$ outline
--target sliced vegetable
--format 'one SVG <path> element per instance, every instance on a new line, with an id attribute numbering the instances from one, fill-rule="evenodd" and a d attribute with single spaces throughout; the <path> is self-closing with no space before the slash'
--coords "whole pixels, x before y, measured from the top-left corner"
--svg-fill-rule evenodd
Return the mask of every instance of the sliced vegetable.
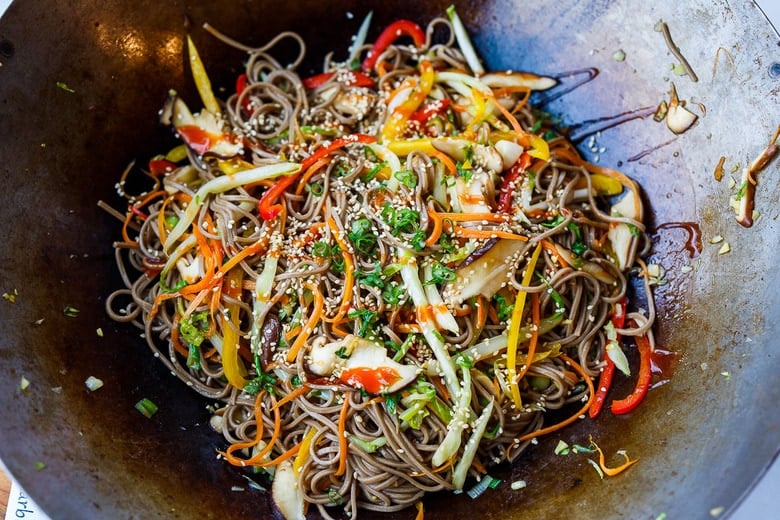
<path id="1" fill-rule="evenodd" d="M 304 160 L 301 164 L 297 172 L 282 178 L 268 190 L 265 193 L 258 204 L 259 213 L 262 218 L 266 220 L 270 220 L 276 217 L 282 211 L 282 205 L 276 201 L 282 197 L 283 193 L 296 181 L 302 172 L 304 172 L 318 161 L 330 154 L 352 143 L 372 143 L 376 140 L 374 137 L 364 134 L 352 134 L 334 140 L 329 144 L 318 149 Z"/>
<path id="2" fill-rule="evenodd" d="M 422 28 L 414 22 L 403 19 L 399 19 L 388 25 L 376 40 L 363 62 L 361 67 L 364 72 L 372 71 L 381 54 L 391 45 L 402 36 L 406 36 L 411 37 L 416 48 L 422 48 L 426 42 L 426 35 Z"/>
<path id="3" fill-rule="evenodd" d="M 512 268 L 518 254 L 525 249 L 525 245 L 522 241 L 503 239 L 499 239 L 494 241 L 484 253 L 471 263 L 456 270 L 456 280 L 447 284 L 444 289 L 444 299 L 451 304 L 458 304 L 478 295 L 482 295 L 490 299 L 506 282 L 506 276 Z"/>
<path id="4" fill-rule="evenodd" d="M 445 11 L 452 25 L 456 40 L 461 50 L 468 65 L 476 76 L 482 75 L 485 71 L 480 61 L 467 30 L 458 14 L 454 5 L 450 5 Z"/>
<path id="5" fill-rule="evenodd" d="M 143 398 L 135 404 L 135 409 L 147 418 L 151 418 L 158 410 L 158 406 L 148 398 Z"/>
<path id="6" fill-rule="evenodd" d="M 194 43 L 189 34 L 187 37 L 187 44 L 191 70 L 195 84 L 205 108 L 214 115 L 219 115 L 221 112 L 219 104 L 215 97 L 212 89 L 210 80 L 206 72 L 205 68 Z"/>
<path id="7" fill-rule="evenodd" d="M 635 339 L 640 356 L 640 364 L 637 382 L 634 390 L 630 395 L 623 399 L 613 401 L 611 407 L 613 413 L 619 415 L 630 413 L 643 401 L 649 389 L 652 378 L 652 348 L 649 340 L 646 335 L 635 336 Z"/>
<path id="8" fill-rule="evenodd" d="M 285 460 L 279 463 L 274 474 L 274 479 L 272 485 L 272 495 L 274 502 L 285 520 L 305 520 L 304 507 L 304 497 L 300 482 L 294 470 L 293 465 L 289 460 Z"/>

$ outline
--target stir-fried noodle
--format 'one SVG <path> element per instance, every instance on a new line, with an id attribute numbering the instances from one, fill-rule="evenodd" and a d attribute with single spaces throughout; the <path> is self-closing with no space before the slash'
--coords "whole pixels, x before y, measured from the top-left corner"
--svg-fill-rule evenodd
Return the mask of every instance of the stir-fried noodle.
<path id="1" fill-rule="evenodd" d="M 593 382 L 607 363 L 625 361 L 617 337 L 648 335 L 654 318 L 651 293 L 645 280 L 647 313 L 630 312 L 625 325 L 613 317 L 626 314 L 627 278 L 649 246 L 642 220 L 643 209 L 636 184 L 618 172 L 586 163 L 546 116 L 527 104 L 532 90 L 553 85 L 549 78 L 517 73 L 473 75 L 449 20 L 439 17 L 417 32 L 404 25 L 386 48 L 361 45 L 347 64 L 326 60 L 323 74 L 303 79 L 295 71 L 306 50 L 301 37 L 285 32 L 260 49 L 246 48 L 207 26 L 216 37 L 247 52 L 246 68 L 235 93 L 223 102 L 211 98 L 204 71 L 192 46 L 193 73 L 206 107 L 194 115 L 174 92 L 163 110 L 162 121 L 173 126 L 185 145 L 151 161 L 147 172 L 154 189 L 130 199 L 121 241 L 116 243 L 116 259 L 126 287 L 112 294 L 107 305 L 112 318 L 137 325 L 160 361 L 198 393 L 222 403 L 211 422 L 228 440 L 222 457 L 232 464 L 293 473 L 305 501 L 326 517 L 334 505 L 355 515 L 360 508 L 393 512 L 416 504 L 426 492 L 462 489 L 467 478 L 483 476 L 489 466 L 516 459 L 534 438 L 572 422 L 594 405 Z M 301 56 L 285 67 L 272 56 L 278 39 L 297 41 Z M 129 167 L 119 187 L 139 170 Z"/>

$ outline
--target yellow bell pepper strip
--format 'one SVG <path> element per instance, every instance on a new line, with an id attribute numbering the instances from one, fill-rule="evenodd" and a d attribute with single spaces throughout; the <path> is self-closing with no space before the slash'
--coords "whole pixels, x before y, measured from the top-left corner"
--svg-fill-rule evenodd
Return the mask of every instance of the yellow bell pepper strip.
<path id="1" fill-rule="evenodd" d="M 299 449 L 293 463 L 293 470 L 296 477 L 299 475 L 301 470 L 306 462 L 309 458 L 311 444 L 313 439 L 317 432 L 317 428 L 310 428 L 306 433 L 301 441 Z"/>
<path id="2" fill-rule="evenodd" d="M 193 41 L 189 35 L 187 37 L 187 44 L 191 70 L 196 87 L 206 110 L 218 116 L 221 112 L 219 104 L 213 92 L 210 80 Z"/>
<path id="3" fill-rule="evenodd" d="M 423 103 L 430 93 L 434 83 L 435 77 L 435 73 L 432 64 L 428 61 L 422 61 L 419 65 L 420 76 L 418 84 L 406 100 L 397 107 L 389 117 L 382 131 L 381 140 L 384 144 L 394 140 L 402 134 L 409 119 Z"/>
<path id="4" fill-rule="evenodd" d="M 364 60 L 361 67 L 364 72 L 370 72 L 375 66 L 380 55 L 392 44 L 400 37 L 405 35 L 411 37 L 415 46 L 419 48 L 424 47 L 426 40 L 426 35 L 424 30 L 418 25 L 411 21 L 403 19 L 399 19 L 387 26 L 377 39 Z"/>
<path id="5" fill-rule="evenodd" d="M 258 208 L 260 216 L 266 220 L 270 220 L 276 217 L 282 211 L 282 204 L 276 202 L 289 187 L 298 179 L 302 172 L 305 172 L 309 167 L 322 158 L 339 149 L 351 143 L 362 143 L 366 144 L 375 142 L 375 137 L 364 134 L 353 134 L 335 139 L 328 145 L 320 148 L 302 161 L 300 169 L 297 172 L 282 178 L 268 190 L 267 190 L 258 203 Z"/>
<path id="6" fill-rule="evenodd" d="M 519 391 L 516 368 L 517 360 L 517 349 L 519 342 L 519 333 L 521 326 L 521 322 L 526 299 L 527 292 L 523 291 L 518 291 L 510 321 L 507 344 L 507 366 L 508 372 L 507 376 L 512 400 L 515 406 L 518 410 L 522 407 L 522 403 Z M 521 282 L 522 286 L 528 286 L 532 279 L 535 267 L 539 257 L 541 249 L 541 243 L 539 243 L 534 250 L 530 259 L 526 267 L 525 273 Z"/>
<path id="7" fill-rule="evenodd" d="M 238 389 L 242 389 L 249 381 L 245 378 L 246 370 L 238 355 L 239 341 L 240 311 L 238 303 L 230 303 L 226 305 L 227 314 L 221 316 L 223 333 L 221 355 L 224 373 L 229 383 Z M 223 283 L 223 294 L 230 296 L 240 295 L 243 277 L 243 268 L 237 267 L 228 272 Z"/>
<path id="8" fill-rule="evenodd" d="M 398 140 L 385 143 L 388 149 L 397 155 L 402 156 L 408 155 L 414 151 L 419 151 L 431 155 L 438 152 L 435 147 L 434 147 L 430 138 L 422 138 L 418 139 Z"/>

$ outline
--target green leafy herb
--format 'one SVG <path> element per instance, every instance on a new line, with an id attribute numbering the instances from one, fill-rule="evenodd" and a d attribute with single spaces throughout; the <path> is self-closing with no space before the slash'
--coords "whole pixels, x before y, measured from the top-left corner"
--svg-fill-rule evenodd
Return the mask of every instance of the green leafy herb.
<path id="1" fill-rule="evenodd" d="M 335 355 L 340 358 L 343 359 L 347 359 L 350 357 L 350 353 L 348 353 L 346 347 L 343 346 L 336 350 Z"/>
<path id="2" fill-rule="evenodd" d="M 383 394 L 385 405 L 389 414 L 395 414 L 400 397 L 399 394 Z"/>
<path id="3" fill-rule="evenodd" d="M 550 228 L 554 228 L 558 226 L 565 221 L 565 219 L 562 215 L 558 214 L 554 219 L 540 223 L 543 227 Z"/>
<path id="4" fill-rule="evenodd" d="M 382 299 L 386 304 L 391 305 L 397 305 L 404 296 L 404 289 L 399 285 L 395 283 L 391 283 L 386 285 L 385 285 L 382 291 Z"/>
<path id="5" fill-rule="evenodd" d="M 243 390 L 250 395 L 257 395 L 262 389 L 270 393 L 274 393 L 277 379 L 273 374 L 269 373 L 261 372 L 258 376 L 251 380 L 244 386 Z"/>
<path id="6" fill-rule="evenodd" d="M 159 286 L 162 292 L 167 293 L 174 293 L 179 291 L 187 285 L 187 282 L 183 279 L 178 281 L 174 287 L 168 287 L 165 282 L 165 277 L 163 273 L 161 273 L 159 282 Z"/>
<path id="7" fill-rule="evenodd" d="M 336 488 L 331 487 L 328 491 L 328 498 L 330 503 L 335 506 L 339 506 L 344 505 L 345 501 L 344 497 L 342 496 Z"/>
<path id="8" fill-rule="evenodd" d="M 356 270 L 356 277 L 361 285 L 383 289 L 385 284 L 383 272 L 378 262 L 375 266 L 374 271 L 368 272 L 360 270 Z"/>
<path id="9" fill-rule="evenodd" d="M 372 329 L 378 319 L 378 312 L 367 309 L 358 309 L 347 314 L 348 318 L 355 320 L 359 320 L 360 323 L 360 327 L 357 335 L 364 338 Z"/>
<path id="10" fill-rule="evenodd" d="M 509 320 L 513 311 L 514 305 L 513 303 L 510 303 L 504 295 L 498 293 L 493 296 L 494 303 L 495 301 L 497 305 L 497 313 L 499 321 L 503 322 Z"/>
<path id="11" fill-rule="evenodd" d="M 371 255 L 375 251 L 377 244 L 377 237 L 372 228 L 373 224 L 368 218 L 360 218 L 352 223 L 351 230 L 347 233 L 348 237 L 354 245 L 357 251 L 365 255 Z"/>
<path id="12" fill-rule="evenodd" d="M 181 319 L 179 323 L 179 336 L 188 344 L 189 348 L 187 363 L 188 367 L 198 370 L 201 368 L 200 361 L 200 353 L 199 348 L 204 340 L 209 329 L 209 314 L 208 311 L 193 313 L 189 317 Z"/>
<path id="13" fill-rule="evenodd" d="M 431 280 L 427 281 L 426 284 L 433 285 L 440 285 L 445 283 L 454 281 L 456 278 L 456 271 L 437 261 L 434 261 L 432 268 L 432 275 Z"/>

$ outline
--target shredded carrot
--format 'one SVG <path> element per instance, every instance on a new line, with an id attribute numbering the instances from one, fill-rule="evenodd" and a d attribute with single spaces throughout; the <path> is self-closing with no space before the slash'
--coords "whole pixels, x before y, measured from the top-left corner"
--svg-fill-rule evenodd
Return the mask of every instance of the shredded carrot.
<path id="1" fill-rule="evenodd" d="M 170 340 L 176 351 L 180 354 L 184 356 L 190 356 L 187 348 L 183 346 L 179 338 L 179 325 L 180 317 L 177 312 L 173 317 L 170 332 Z"/>
<path id="2" fill-rule="evenodd" d="M 345 278 L 341 301 L 337 314 L 334 318 L 323 317 L 323 321 L 331 323 L 336 323 L 343 319 L 350 307 L 354 288 L 354 271 L 355 271 L 353 258 L 349 246 L 345 240 L 343 235 L 332 217 L 327 218 L 327 224 L 331 231 L 341 251 L 345 266 Z"/>
<path id="3" fill-rule="evenodd" d="M 296 358 L 299 351 L 311 334 L 316 326 L 322 318 L 324 303 L 324 297 L 317 286 L 310 282 L 305 282 L 304 286 L 310 289 L 314 296 L 313 309 L 311 314 L 299 336 L 298 336 L 288 352 L 286 358 L 287 362 L 293 362 Z"/>
<path id="4" fill-rule="evenodd" d="M 340 413 L 338 422 L 339 452 L 339 466 L 334 475 L 338 477 L 344 475 L 347 465 L 347 455 L 348 447 L 346 431 L 346 422 L 348 413 L 350 397 L 348 395 L 344 395 L 344 402 Z"/>
<path id="5" fill-rule="evenodd" d="M 430 246 L 437 243 L 444 229 L 444 223 L 449 222 L 451 226 L 453 222 L 480 222 L 484 221 L 498 223 L 506 222 L 508 219 L 508 215 L 497 213 L 466 213 L 438 212 L 429 206 L 428 211 L 429 219 L 433 221 L 433 228 L 431 234 L 426 240 L 425 245 Z"/>
<path id="6" fill-rule="evenodd" d="M 540 299 L 538 293 L 531 293 L 532 315 L 531 337 L 529 341 L 526 359 L 528 359 L 517 376 L 518 381 L 524 377 L 532 364 L 535 352 L 538 342 L 540 321 L 541 323 Z"/>
<path id="7" fill-rule="evenodd" d="M 430 470 L 431 473 L 436 474 L 443 472 L 448 469 L 451 468 L 454 462 L 454 457 L 451 457 L 448 461 L 440 466 Z M 420 472 L 411 472 L 409 475 L 413 477 L 421 477 L 427 474 Z"/>
<path id="8" fill-rule="evenodd" d="M 553 157 L 559 157 L 577 166 L 583 167 L 589 172 L 595 174 L 600 174 L 617 180 L 626 188 L 632 190 L 635 194 L 635 210 L 637 214 L 641 214 L 641 199 L 639 196 L 637 186 L 635 182 L 620 171 L 592 164 L 582 159 L 573 147 L 568 145 L 555 147 L 553 153 Z"/>
<path id="9" fill-rule="evenodd" d="M 509 122 L 518 137 L 520 144 L 527 148 L 529 146 L 533 148 L 526 152 L 531 156 L 539 159 L 546 160 L 550 158 L 549 146 L 544 139 L 534 134 L 525 131 L 512 113 L 511 113 L 492 96 L 492 100 L 494 104 Z"/>
<path id="10" fill-rule="evenodd" d="M 137 244 L 137 240 L 130 240 L 128 233 L 128 228 L 132 219 L 136 214 L 132 209 L 139 209 L 145 206 L 155 199 L 168 194 L 164 189 L 152 191 L 142 199 L 131 206 L 131 211 L 128 211 L 125 217 L 121 231 L 123 239 L 126 242 Z"/>
<path id="11" fill-rule="evenodd" d="M 455 175 L 457 172 L 457 167 L 454 161 L 447 155 L 437 150 L 429 153 L 429 155 L 441 161 L 450 173 L 450 174 Z"/>
<path id="12" fill-rule="evenodd" d="M 273 409 L 279 408 L 285 405 L 291 401 L 296 399 L 302 395 L 306 394 L 310 390 L 309 386 L 304 384 L 290 392 L 284 397 L 275 403 L 272 408 Z"/>
<path id="13" fill-rule="evenodd" d="M 430 381 L 436 389 L 438 394 L 442 396 L 445 401 L 450 401 L 451 397 L 449 392 L 446 387 L 442 382 L 441 377 L 431 377 Z"/>
<path id="14" fill-rule="evenodd" d="M 311 177 L 319 171 L 323 167 L 330 163 L 331 159 L 329 156 L 327 156 L 320 159 L 310 166 L 304 173 L 301 177 L 296 188 L 295 193 L 297 195 L 301 195 L 303 192 Z"/>
<path id="15" fill-rule="evenodd" d="M 603 452 L 599 446 L 593 440 L 592 436 L 589 437 L 590 441 L 599 454 L 599 465 L 604 474 L 608 476 L 614 476 L 619 474 L 637 462 L 639 458 L 631 460 L 625 452 L 621 452 L 626 461 L 624 464 L 614 468 L 607 467 L 605 463 L 605 457 Z"/>
<path id="16" fill-rule="evenodd" d="M 288 342 L 288 343 L 298 336 L 302 330 L 302 326 L 298 325 L 290 330 L 285 334 L 285 338 Z"/>
<path id="17" fill-rule="evenodd" d="M 409 333 L 421 333 L 422 330 L 419 324 L 415 323 L 401 323 L 395 326 L 395 331 L 408 334 Z"/>
<path id="18" fill-rule="evenodd" d="M 256 397 L 254 408 L 254 414 L 256 425 L 256 430 L 255 439 L 243 442 L 238 442 L 230 445 L 222 454 L 229 463 L 236 466 L 246 466 L 248 461 L 234 456 L 231 453 L 256 446 L 262 439 L 264 431 L 264 424 L 262 418 L 262 401 L 267 391 L 263 390 Z M 274 415 L 280 415 L 277 409 Z"/>
<path id="19" fill-rule="evenodd" d="M 417 513 L 415 517 L 415 520 L 424 520 L 424 506 L 422 501 L 419 501 L 415 503 L 416 510 L 417 508 Z"/>
<path id="20" fill-rule="evenodd" d="M 528 241 L 529 238 L 525 236 L 499 230 L 483 230 L 461 227 L 463 226 L 455 226 L 454 231 L 454 235 L 461 238 L 488 239 L 492 239 L 499 238 L 513 240 Z"/>
<path id="21" fill-rule="evenodd" d="M 556 431 L 574 422 L 580 417 L 584 416 L 590 407 L 594 397 L 594 389 L 592 380 L 584 371 L 581 366 L 565 354 L 561 354 L 559 358 L 570 364 L 580 375 L 588 387 L 589 393 L 589 399 L 577 413 L 560 422 L 524 435 L 518 438 L 516 442 L 520 442 L 545 435 Z"/>

